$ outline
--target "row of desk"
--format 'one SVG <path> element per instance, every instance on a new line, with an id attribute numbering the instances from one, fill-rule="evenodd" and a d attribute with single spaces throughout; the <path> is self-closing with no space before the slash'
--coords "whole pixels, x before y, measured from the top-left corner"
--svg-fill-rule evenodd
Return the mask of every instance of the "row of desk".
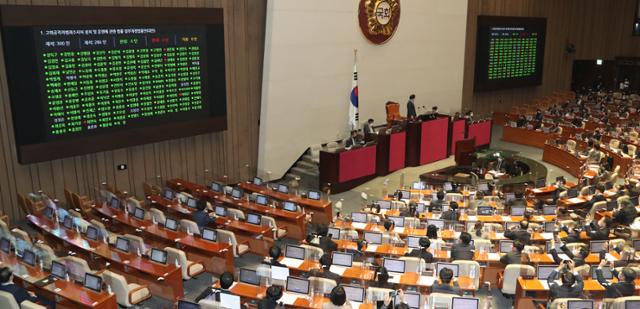
<path id="1" fill-rule="evenodd" d="M 346 191 L 378 176 L 383 176 L 403 168 L 423 165 L 445 159 L 455 151 L 455 142 L 465 138 L 475 138 L 476 147 L 488 146 L 491 141 L 491 120 L 476 122 L 469 124 L 464 120 L 451 121 L 450 117 L 442 116 L 435 119 L 423 121 L 408 121 L 403 131 L 388 133 L 372 134 L 366 135 L 366 140 L 374 143 L 370 145 L 349 150 L 325 151 L 320 151 L 320 189 L 328 186 L 333 194 Z"/>

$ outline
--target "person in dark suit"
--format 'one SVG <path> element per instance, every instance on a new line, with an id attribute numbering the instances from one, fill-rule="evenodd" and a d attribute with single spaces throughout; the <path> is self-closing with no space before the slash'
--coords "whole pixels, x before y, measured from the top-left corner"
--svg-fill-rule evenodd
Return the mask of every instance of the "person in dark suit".
<path id="1" fill-rule="evenodd" d="M 441 219 L 449 221 L 458 221 L 459 215 L 457 211 L 458 207 L 458 205 L 455 201 L 451 201 L 449 205 L 449 210 L 445 211 L 441 216 Z"/>
<path id="2" fill-rule="evenodd" d="M 623 268 L 621 272 L 615 271 L 614 262 L 612 261 L 607 261 L 606 259 L 602 259 L 596 271 L 597 280 L 605 289 L 605 298 L 614 298 L 632 296 L 635 294 L 635 285 L 634 281 L 636 278 L 637 274 L 632 268 L 628 267 Z M 608 262 L 613 275 L 613 276 L 618 278 L 618 283 L 611 283 L 604 278 L 602 269 Z"/>
<path id="3" fill-rule="evenodd" d="M 432 289 L 431 293 L 441 293 L 450 294 L 461 295 L 461 291 L 456 281 L 452 283 L 453 275 L 453 271 L 448 268 L 443 268 L 439 273 L 439 280 L 433 283 Z"/>
<path id="4" fill-rule="evenodd" d="M 419 239 L 419 244 L 420 248 L 418 249 L 414 249 L 410 252 L 404 256 L 419 257 L 423 259 L 425 263 L 433 263 L 433 254 L 427 251 L 430 246 L 430 241 L 427 237 L 423 237 Z"/>
<path id="5" fill-rule="evenodd" d="M 344 147 L 346 148 L 350 148 L 355 146 L 359 143 L 357 139 L 357 131 L 353 130 L 352 130 L 350 134 L 350 137 L 344 141 Z"/>
<path id="6" fill-rule="evenodd" d="M 230 294 L 234 294 L 229 291 L 234 282 L 234 275 L 230 272 L 226 271 L 220 275 L 219 282 L 220 288 L 216 289 L 217 288 L 207 288 L 196 297 L 195 300 L 196 303 L 203 299 L 207 298 L 208 299 L 212 299 L 219 302 L 221 293 Z"/>
<path id="7" fill-rule="evenodd" d="M 597 184 L 595 188 L 595 192 L 592 197 L 590 201 L 585 204 L 585 209 L 590 209 L 596 202 L 605 201 L 606 201 L 605 197 L 604 197 L 603 193 L 605 189 L 604 185 L 601 184 Z"/>
<path id="8" fill-rule="evenodd" d="M 318 270 L 314 270 L 308 273 L 308 277 L 317 277 L 329 279 L 334 280 L 338 285 L 341 280 L 341 276 L 337 274 L 330 271 L 330 268 L 332 264 L 332 257 L 326 253 L 321 256 L 320 261 L 321 268 Z"/>
<path id="9" fill-rule="evenodd" d="M 436 200 L 432 200 L 428 208 L 429 212 L 433 212 L 434 210 L 438 210 L 438 211 L 442 210 L 444 204 L 445 192 L 441 190 L 439 190 L 436 194 Z"/>
<path id="10" fill-rule="evenodd" d="M 503 264 L 507 265 L 512 264 L 524 264 L 523 261 L 523 256 L 522 252 L 525 246 L 520 240 L 516 240 L 513 244 L 512 251 L 506 254 L 500 258 L 500 262 Z"/>
<path id="11" fill-rule="evenodd" d="M 411 94 L 407 103 L 407 118 L 410 119 L 415 119 L 417 116 L 414 100 L 415 100 L 415 94 Z"/>
<path id="12" fill-rule="evenodd" d="M 327 226 L 323 226 L 319 228 L 318 233 L 320 237 L 318 248 L 319 246 L 325 253 L 329 253 L 338 249 L 338 247 L 336 243 L 328 236 L 328 228 Z"/>
<path id="13" fill-rule="evenodd" d="M 520 223 L 519 227 L 514 227 L 504 233 L 504 236 L 509 239 L 514 240 L 519 240 L 524 244 L 526 245 L 530 243 L 531 235 L 528 231 L 527 229 L 528 229 L 529 224 L 527 220 L 522 220 Z"/>
<path id="14" fill-rule="evenodd" d="M 373 127 L 374 120 L 372 119 L 368 119 L 366 123 L 363 126 L 363 134 L 374 134 L 376 133 Z"/>
<path id="15" fill-rule="evenodd" d="M 632 224 L 634 220 L 637 215 L 637 211 L 634 204 L 628 199 L 623 199 L 620 203 L 620 209 L 613 213 L 613 222 L 622 225 L 628 225 Z"/>
<path id="16" fill-rule="evenodd" d="M 573 272 L 575 264 L 573 261 L 568 261 L 560 264 L 557 269 L 552 271 L 547 280 L 549 291 L 550 302 L 557 298 L 580 298 L 584 285 L 582 277 L 578 274 Z M 555 281 L 560 277 L 561 282 L 560 284 Z"/>
<path id="17" fill-rule="evenodd" d="M 21 303 L 25 301 L 30 301 L 52 309 L 55 309 L 56 303 L 43 298 L 38 297 L 36 294 L 21 287 L 13 283 L 13 275 L 11 271 L 8 267 L 2 267 L 0 270 L 0 291 L 3 291 L 12 294 L 17 304 L 20 306 Z"/>
<path id="18" fill-rule="evenodd" d="M 596 221 L 592 221 L 585 227 L 585 231 L 589 237 L 593 240 L 609 240 L 610 227 L 612 222 L 612 218 L 605 217 L 603 216 L 600 220 Z"/>
<path id="19" fill-rule="evenodd" d="M 472 236 L 466 232 L 461 232 L 460 237 L 460 243 L 454 244 L 451 250 L 451 257 L 453 261 L 458 260 L 472 260 L 474 256 L 474 247 L 470 244 Z"/>
<path id="20" fill-rule="evenodd" d="M 278 301 L 283 295 L 282 287 L 273 285 L 267 288 L 266 294 L 258 303 L 258 309 L 274 309 L 278 307 Z"/>
<path id="21" fill-rule="evenodd" d="M 584 265 L 586 257 L 589 255 L 589 250 L 584 247 L 579 247 L 577 254 L 575 254 L 567 248 L 565 244 L 561 243 L 561 249 L 564 254 L 573 262 L 573 265 L 578 267 Z M 563 260 L 557 252 L 555 243 L 557 242 L 553 239 L 551 239 L 551 243 L 552 249 L 548 250 L 554 260 L 555 264 L 562 264 Z"/>
<path id="22" fill-rule="evenodd" d="M 269 250 L 269 254 L 270 258 L 268 261 L 264 261 L 263 263 L 268 265 L 282 267 L 286 267 L 285 265 L 280 263 L 279 260 L 282 254 L 281 249 L 281 248 L 276 245 L 273 245 Z"/>
<path id="23" fill-rule="evenodd" d="M 196 209 L 197 209 L 192 215 L 192 219 L 198 226 L 201 232 L 204 227 L 215 223 L 215 219 L 206 211 L 206 201 L 202 200 L 198 200 L 196 205 Z"/>

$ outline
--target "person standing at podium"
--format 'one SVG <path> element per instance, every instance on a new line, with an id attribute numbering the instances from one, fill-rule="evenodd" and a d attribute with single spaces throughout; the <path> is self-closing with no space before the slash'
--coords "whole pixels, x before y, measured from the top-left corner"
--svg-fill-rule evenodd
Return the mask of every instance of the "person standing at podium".
<path id="1" fill-rule="evenodd" d="M 376 133 L 373 127 L 374 120 L 372 119 L 368 119 L 366 123 L 363 126 L 363 133 L 366 137 L 366 134 L 376 134 Z"/>
<path id="2" fill-rule="evenodd" d="M 415 94 L 411 94 L 407 103 L 407 119 L 415 119 L 417 116 L 415 105 L 414 103 L 415 99 Z"/>
<path id="3" fill-rule="evenodd" d="M 346 149 L 349 149 L 353 147 L 358 145 L 357 135 L 357 131 L 356 130 L 352 130 L 349 138 L 345 140 L 344 144 Z"/>

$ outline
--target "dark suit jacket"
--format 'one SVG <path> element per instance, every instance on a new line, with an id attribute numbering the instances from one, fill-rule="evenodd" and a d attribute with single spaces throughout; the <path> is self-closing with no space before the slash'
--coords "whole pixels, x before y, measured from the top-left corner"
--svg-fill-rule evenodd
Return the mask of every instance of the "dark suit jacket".
<path id="1" fill-rule="evenodd" d="M 23 301 L 28 300 L 33 302 L 37 301 L 37 297 L 32 297 L 28 294 L 27 290 L 23 288 L 12 283 L 11 284 L 5 285 L 0 285 L 0 290 L 3 291 L 7 292 L 13 295 L 19 306 Z"/>
<path id="2" fill-rule="evenodd" d="M 504 234 L 505 237 L 512 240 L 519 240 L 525 244 L 529 244 L 530 242 L 531 234 L 526 230 L 516 230 L 514 231 L 506 231 Z"/>
<path id="3" fill-rule="evenodd" d="M 407 117 L 416 117 L 417 115 L 415 107 L 415 104 L 409 100 L 407 103 Z"/>
<path id="4" fill-rule="evenodd" d="M 576 267 L 581 266 L 585 264 L 584 258 L 577 256 L 574 255 L 572 251 L 567 248 L 566 245 L 562 245 L 561 249 L 565 255 L 574 261 Z M 563 261 L 559 256 L 555 248 L 553 248 L 549 251 L 553 258 L 555 263 L 559 264 Z"/>
<path id="5" fill-rule="evenodd" d="M 278 305 L 278 303 L 270 298 L 265 296 L 258 302 L 258 309 L 273 309 L 277 307 Z"/>
<path id="6" fill-rule="evenodd" d="M 451 221 L 457 221 L 459 216 L 458 212 L 451 209 L 450 209 L 441 214 L 441 219 Z"/>
<path id="7" fill-rule="evenodd" d="M 618 211 L 613 214 L 613 221 L 624 225 L 630 225 L 634 220 L 637 215 L 637 211 L 636 211 L 635 207 L 626 207 Z"/>
<path id="8" fill-rule="evenodd" d="M 594 221 L 590 223 L 585 230 L 588 236 L 593 240 L 608 240 L 609 238 L 609 229 L 605 228 L 598 228 Z"/>
<path id="9" fill-rule="evenodd" d="M 422 258 L 425 262 L 426 263 L 433 263 L 433 257 L 432 253 L 419 249 L 413 249 L 413 250 L 405 255 L 406 256 L 414 257 L 418 257 Z"/>
<path id="10" fill-rule="evenodd" d="M 431 212 L 435 210 L 442 210 L 443 204 L 446 202 L 439 200 L 433 200 L 428 207 L 429 212 Z"/>
<path id="11" fill-rule="evenodd" d="M 451 252 L 451 256 L 452 260 L 472 260 L 474 256 L 474 247 L 470 245 L 459 244 L 455 244 L 452 248 Z"/>
<path id="12" fill-rule="evenodd" d="M 556 269 L 555 271 L 554 269 L 547 279 L 549 287 L 550 299 L 563 298 L 579 298 L 581 297 L 584 284 L 582 277 L 580 275 L 576 275 L 576 282 L 573 286 L 569 287 L 564 286 L 554 281 L 560 276 Z"/>
<path id="13" fill-rule="evenodd" d="M 435 281 L 432 287 L 432 293 L 439 293 L 452 294 L 461 295 L 461 291 L 457 283 L 455 282 L 454 281 L 453 285 L 449 284 L 441 284 L 440 282 L 436 281 Z"/>
<path id="14" fill-rule="evenodd" d="M 509 252 L 500 258 L 500 262 L 505 265 L 512 264 L 522 264 L 522 255 L 520 252 L 516 252 L 512 251 L 513 252 Z"/>
<path id="15" fill-rule="evenodd" d="M 209 214 L 205 211 L 197 211 L 192 214 L 192 219 L 199 227 L 202 231 L 202 228 L 207 226 L 210 224 L 215 223 L 215 219 L 209 216 Z"/>
<path id="16" fill-rule="evenodd" d="M 601 269 L 597 268 L 596 271 L 597 280 L 602 286 L 606 288 L 605 293 L 605 298 L 616 298 L 620 297 L 633 296 L 635 293 L 635 284 L 633 283 L 624 282 L 612 283 L 603 278 L 603 274 Z M 618 276 L 618 272 L 616 270 L 612 270 L 612 274 L 616 277 Z"/>
<path id="17" fill-rule="evenodd" d="M 338 248 L 337 244 L 329 237 L 327 236 L 322 236 L 319 242 L 318 248 L 319 246 L 322 250 L 323 248 L 324 253 L 328 253 L 337 250 Z"/>

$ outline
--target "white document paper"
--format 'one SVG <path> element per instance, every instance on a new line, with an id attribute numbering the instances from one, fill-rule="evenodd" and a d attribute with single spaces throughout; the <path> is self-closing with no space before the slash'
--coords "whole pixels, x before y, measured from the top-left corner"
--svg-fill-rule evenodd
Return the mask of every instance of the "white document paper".
<path id="1" fill-rule="evenodd" d="M 330 267 L 330 271 L 340 276 L 342 276 L 347 269 L 347 267 L 333 265 Z"/>
<path id="2" fill-rule="evenodd" d="M 553 233 L 541 233 L 541 237 L 546 240 L 549 240 L 553 239 Z"/>
<path id="3" fill-rule="evenodd" d="M 358 229 L 365 229 L 365 228 L 367 224 L 365 223 L 356 222 L 352 222 L 352 224 L 351 224 L 353 228 Z"/>
<path id="4" fill-rule="evenodd" d="M 280 301 L 287 305 L 293 305 L 297 299 L 301 296 L 303 295 L 299 294 L 285 292 L 279 300 Z"/>
<path id="5" fill-rule="evenodd" d="M 504 222 L 511 222 L 512 220 L 510 216 L 502 216 L 503 223 Z"/>
<path id="6" fill-rule="evenodd" d="M 403 233 L 404 231 L 404 227 L 395 227 L 394 230 L 395 233 Z"/>
<path id="7" fill-rule="evenodd" d="M 378 245 L 370 244 L 372 245 L 367 245 L 366 252 L 376 252 L 377 250 Z"/>
<path id="8" fill-rule="evenodd" d="M 499 261 L 501 257 L 500 253 L 488 253 L 488 260 L 493 261 Z"/>
<path id="9" fill-rule="evenodd" d="M 436 278 L 432 276 L 420 276 L 419 280 L 418 281 L 418 285 L 423 286 L 432 286 L 435 281 Z"/>
<path id="10" fill-rule="evenodd" d="M 289 258 L 283 258 L 280 262 L 280 263 L 292 268 L 299 268 L 304 261 L 304 260 Z"/>

